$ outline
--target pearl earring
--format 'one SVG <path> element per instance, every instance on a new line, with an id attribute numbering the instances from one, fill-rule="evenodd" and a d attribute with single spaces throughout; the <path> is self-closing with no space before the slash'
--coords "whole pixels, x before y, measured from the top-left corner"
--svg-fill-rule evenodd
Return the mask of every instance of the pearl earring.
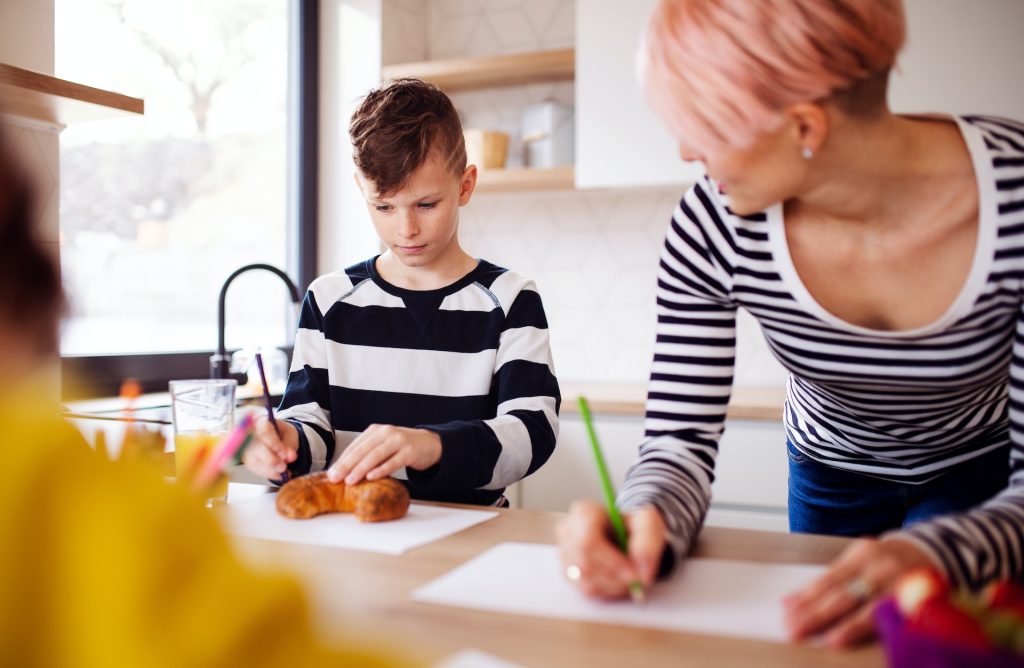
<path id="1" fill-rule="evenodd" d="M 803 147 L 801 151 L 802 158 L 809 160 L 814 157 L 814 153 L 812 149 L 808 147 Z"/>

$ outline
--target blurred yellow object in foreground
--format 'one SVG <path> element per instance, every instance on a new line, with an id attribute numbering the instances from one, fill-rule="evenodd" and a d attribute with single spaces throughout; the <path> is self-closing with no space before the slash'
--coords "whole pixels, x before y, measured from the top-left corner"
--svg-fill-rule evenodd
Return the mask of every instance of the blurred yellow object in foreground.
<path id="1" fill-rule="evenodd" d="M 0 666 L 142 666 L 387 665 L 370 654 L 353 651 L 341 654 L 325 651 L 311 636 L 306 604 L 298 585 L 288 577 L 252 574 L 238 563 L 212 516 L 192 500 L 187 491 L 166 483 L 150 458 L 129 458 L 114 463 L 96 455 L 73 427 L 49 415 L 29 399 L 0 395 L 0 448 L 7 466 L 0 490 L 0 622 Z"/>

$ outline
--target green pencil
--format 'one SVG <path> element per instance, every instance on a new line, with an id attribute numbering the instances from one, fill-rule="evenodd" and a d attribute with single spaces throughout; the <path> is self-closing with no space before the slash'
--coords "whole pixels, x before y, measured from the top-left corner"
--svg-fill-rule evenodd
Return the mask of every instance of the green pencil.
<path id="1" fill-rule="evenodd" d="M 628 538 L 624 522 L 615 504 L 615 494 L 611 480 L 593 425 L 588 402 L 584 396 L 579 396 L 578 401 L 580 411 L 587 430 L 602 485 L 609 517 L 617 538 L 621 550 L 628 555 Z M 645 596 L 643 586 L 640 581 L 634 580 L 629 585 L 630 597 L 636 603 L 643 603 Z"/>

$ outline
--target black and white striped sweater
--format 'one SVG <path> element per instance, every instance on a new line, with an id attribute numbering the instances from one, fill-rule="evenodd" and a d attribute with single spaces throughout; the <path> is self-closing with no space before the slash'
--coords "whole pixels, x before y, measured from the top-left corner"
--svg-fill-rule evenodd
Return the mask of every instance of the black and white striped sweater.
<path id="1" fill-rule="evenodd" d="M 695 185 L 678 205 L 665 240 L 658 279 L 658 328 L 646 409 L 645 441 L 619 498 L 624 510 L 654 503 L 669 523 L 671 546 L 680 559 L 693 542 L 708 508 L 714 464 L 733 378 L 736 308 L 746 308 L 760 324 L 773 353 L 790 372 L 784 420 L 788 438 L 803 454 L 834 467 L 907 483 L 925 482 L 959 463 L 1010 444 L 1011 478 L 1007 490 L 969 513 L 919 523 L 900 534 L 930 552 L 957 581 L 975 586 L 993 578 L 1024 574 L 1024 192 L 1024 123 L 975 115 L 956 119 L 972 158 L 979 191 L 979 231 L 971 271 L 956 300 L 936 323 L 910 331 L 876 331 L 844 322 L 818 305 L 799 279 L 788 252 L 781 204 L 753 216 L 734 216 L 709 179 Z"/>
<path id="2" fill-rule="evenodd" d="M 373 423 L 430 429 L 441 436 L 443 450 L 440 462 L 424 472 L 405 468 L 394 475 L 404 480 L 414 498 L 490 505 L 500 497 L 504 488 L 536 470 L 551 456 L 557 435 L 560 396 L 551 358 L 546 317 L 535 284 L 515 273 L 481 260 L 471 273 L 445 288 L 427 291 L 406 290 L 389 284 L 377 273 L 374 258 L 319 278 L 309 288 L 302 307 L 289 380 L 278 414 L 300 428 L 300 455 L 290 468 L 295 474 L 325 469 L 360 432 Z"/>

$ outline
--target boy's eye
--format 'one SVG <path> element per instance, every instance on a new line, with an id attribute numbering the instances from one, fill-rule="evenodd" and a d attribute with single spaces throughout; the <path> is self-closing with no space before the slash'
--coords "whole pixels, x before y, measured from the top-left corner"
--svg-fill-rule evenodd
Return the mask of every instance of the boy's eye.
<path id="1" fill-rule="evenodd" d="M 421 208 L 427 209 L 431 209 L 435 207 L 437 203 L 435 202 L 422 202 L 417 205 Z"/>
<path id="2" fill-rule="evenodd" d="M 391 209 L 390 205 L 375 205 L 375 209 L 378 211 L 385 212 L 390 210 Z"/>

